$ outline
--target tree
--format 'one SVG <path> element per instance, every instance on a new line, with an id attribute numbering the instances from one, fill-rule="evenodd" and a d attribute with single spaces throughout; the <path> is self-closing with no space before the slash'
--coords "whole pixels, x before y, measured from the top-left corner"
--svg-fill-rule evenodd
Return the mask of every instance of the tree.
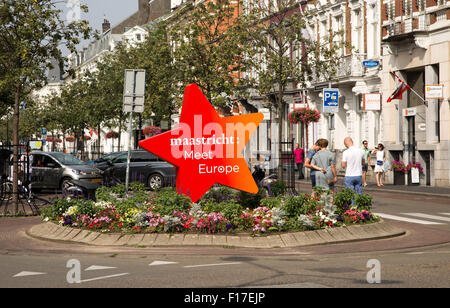
<path id="1" fill-rule="evenodd" d="M 260 1 L 254 2 L 244 9 L 242 32 L 251 43 L 252 49 L 248 49 L 248 58 L 253 59 L 253 70 L 256 74 L 255 83 L 257 91 L 262 95 L 269 97 L 278 115 L 278 141 L 281 142 L 283 137 L 282 132 L 284 111 L 286 103 L 284 98 L 287 87 L 305 89 L 308 83 L 327 72 L 329 78 L 335 74 L 340 59 L 339 50 L 342 42 L 334 40 L 339 33 L 329 33 L 328 36 L 318 41 L 311 37 L 307 30 L 307 25 L 315 20 L 314 15 L 309 12 L 305 12 L 299 3 L 289 0 L 268 1 L 270 2 Z M 281 146 L 278 146 L 278 175 L 281 179 L 283 175 Z"/>
<path id="2" fill-rule="evenodd" d="M 190 3 L 173 18 L 170 34 L 170 38 L 174 47 L 174 57 L 179 79 L 179 93 L 183 93 L 186 84 L 196 83 L 208 99 L 215 106 L 224 109 L 230 104 L 228 98 L 234 95 L 241 90 L 244 79 L 239 74 L 247 70 L 247 63 L 244 55 L 246 47 L 239 32 L 239 10 L 243 1 L 216 0 L 218 1 L 208 1 L 196 4 Z"/>
<path id="3" fill-rule="evenodd" d="M 45 72 L 51 65 L 51 58 L 63 63 L 62 54 L 59 47 L 64 44 L 69 50 L 74 51 L 76 45 L 80 42 L 79 37 L 88 38 L 91 31 L 85 20 L 76 20 L 65 22 L 62 18 L 62 10 L 56 7 L 58 1 L 54 0 L 2 0 L 0 4 L 0 71 L 4 71 L 4 75 L 0 82 L 0 89 L 10 88 L 14 95 L 13 126 L 14 161 L 13 166 L 13 189 L 14 203 L 18 205 L 18 162 L 19 126 L 19 103 L 30 91 L 40 87 L 46 82 Z M 87 11 L 87 6 L 80 6 L 80 10 Z"/>

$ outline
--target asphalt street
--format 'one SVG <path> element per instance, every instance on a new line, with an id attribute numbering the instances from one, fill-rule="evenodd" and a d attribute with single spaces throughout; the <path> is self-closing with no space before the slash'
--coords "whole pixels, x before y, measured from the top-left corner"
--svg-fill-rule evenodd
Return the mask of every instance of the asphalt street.
<path id="1" fill-rule="evenodd" d="M 108 288 L 124 287 L 141 288 L 308 288 L 347 287 L 366 288 L 386 288 L 409 287 L 425 288 L 450 287 L 450 220 L 449 198 L 426 195 L 418 195 L 377 191 L 369 193 L 374 197 L 374 213 L 391 216 L 385 219 L 406 230 L 406 234 L 399 237 L 362 242 L 279 249 L 255 249 L 220 247 L 98 247 L 72 243 L 38 240 L 27 235 L 26 229 L 41 222 L 39 217 L 0 218 L 0 287 Z"/>

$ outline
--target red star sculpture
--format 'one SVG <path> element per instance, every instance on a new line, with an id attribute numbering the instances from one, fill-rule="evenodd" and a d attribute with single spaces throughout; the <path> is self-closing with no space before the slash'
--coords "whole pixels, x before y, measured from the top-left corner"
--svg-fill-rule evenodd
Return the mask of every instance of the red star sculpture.
<path id="1" fill-rule="evenodd" d="M 175 129 L 139 142 L 139 146 L 151 152 L 169 162 L 177 167 L 176 185 L 178 193 L 182 193 L 190 197 L 194 203 L 216 183 L 222 184 L 233 188 L 251 193 L 258 193 L 258 188 L 246 163 L 242 153 L 245 146 L 263 119 L 263 113 L 249 114 L 222 118 L 217 113 L 196 84 L 186 86 L 179 127 Z"/>

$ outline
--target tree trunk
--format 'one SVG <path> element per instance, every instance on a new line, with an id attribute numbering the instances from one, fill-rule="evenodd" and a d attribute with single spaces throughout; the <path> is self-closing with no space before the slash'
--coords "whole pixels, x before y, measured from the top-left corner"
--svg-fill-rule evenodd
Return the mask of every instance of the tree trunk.
<path id="1" fill-rule="evenodd" d="M 13 172 L 12 176 L 13 188 L 12 192 L 13 194 L 13 198 L 14 214 L 17 214 L 18 210 L 19 203 L 18 186 L 18 170 L 19 150 L 18 152 L 19 144 L 19 111 L 20 89 L 20 85 L 17 85 L 15 91 L 15 100 L 13 114 Z"/>

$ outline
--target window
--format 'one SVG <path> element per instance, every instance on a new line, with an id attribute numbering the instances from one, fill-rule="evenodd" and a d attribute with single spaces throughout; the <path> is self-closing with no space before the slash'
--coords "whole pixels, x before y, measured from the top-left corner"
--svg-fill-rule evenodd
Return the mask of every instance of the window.
<path id="1" fill-rule="evenodd" d="M 141 34 L 136 34 L 136 39 L 137 41 L 141 41 Z"/>

